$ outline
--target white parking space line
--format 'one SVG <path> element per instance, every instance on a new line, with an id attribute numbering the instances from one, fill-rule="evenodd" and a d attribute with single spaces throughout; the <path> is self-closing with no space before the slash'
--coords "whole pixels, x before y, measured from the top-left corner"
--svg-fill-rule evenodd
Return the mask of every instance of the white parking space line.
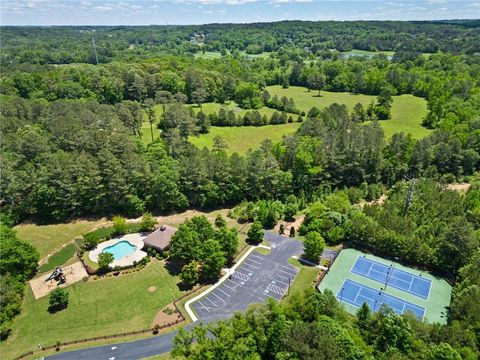
<path id="1" fill-rule="evenodd" d="M 284 282 L 277 279 L 274 279 L 274 281 L 282 284 L 288 286 L 288 284 Z"/>
<path id="2" fill-rule="evenodd" d="M 296 274 L 292 274 L 283 270 L 280 269 L 279 271 L 284 273 L 290 276 L 294 276 Z"/>
<path id="3" fill-rule="evenodd" d="M 248 266 L 256 270 L 257 269 L 260 267 L 254 266 L 250 264 L 245 261 L 244 262 L 242 265 L 243 266 Z"/>
<path id="4" fill-rule="evenodd" d="M 224 291 L 220 288 L 217 288 L 217 290 L 218 290 L 229 297 L 231 297 L 231 295 Z"/>
<path id="5" fill-rule="evenodd" d="M 262 301 L 262 302 L 265 301 L 265 298 L 263 298 L 259 296 L 258 299 Z"/>
<path id="6" fill-rule="evenodd" d="M 264 258 L 265 257 L 252 253 L 251 253 L 249 257 L 252 257 L 259 260 L 263 260 Z"/>
<path id="7" fill-rule="evenodd" d="M 264 293 L 265 295 L 276 300 L 280 300 L 278 299 L 274 296 L 271 295 L 267 293 Z"/>
<path id="8" fill-rule="evenodd" d="M 223 285 L 233 291 L 236 292 L 237 290 L 229 286 L 225 283 Z M 229 281 L 234 282 L 232 280 Z M 237 285 L 239 284 L 234 283 Z M 239 286 L 241 286 L 240 284 Z"/>
<path id="9" fill-rule="evenodd" d="M 210 294 L 213 295 L 219 299 L 223 302 L 225 303 L 225 300 L 224 302 L 223 298 L 220 297 L 213 292 Z"/>
<path id="10" fill-rule="evenodd" d="M 210 312 L 210 309 L 204 305 L 201 301 L 198 301 L 199 304 L 208 312 Z"/>
<path id="11" fill-rule="evenodd" d="M 217 307 L 217 304 L 213 302 L 213 301 L 208 298 L 210 297 L 205 297 L 205 299 L 209 301 L 211 303 L 216 307 Z"/>
<path id="12" fill-rule="evenodd" d="M 234 280 L 233 282 L 233 276 L 232 279 L 230 279 L 228 280 L 236 285 L 241 286 L 239 287 L 243 286 L 243 284 L 235 282 Z"/>
<path id="13" fill-rule="evenodd" d="M 290 279 L 289 278 L 279 274 L 276 275 L 276 276 L 286 280 Z"/>
<path id="14" fill-rule="evenodd" d="M 252 259 L 247 258 L 246 260 L 250 260 L 251 261 L 259 264 L 260 266 L 262 263 L 262 262 Z"/>
<path id="15" fill-rule="evenodd" d="M 288 267 L 282 265 L 282 268 L 287 269 L 289 272 L 290 270 L 290 274 L 293 275 L 291 276 L 296 275 L 296 272 L 292 269 Z"/>

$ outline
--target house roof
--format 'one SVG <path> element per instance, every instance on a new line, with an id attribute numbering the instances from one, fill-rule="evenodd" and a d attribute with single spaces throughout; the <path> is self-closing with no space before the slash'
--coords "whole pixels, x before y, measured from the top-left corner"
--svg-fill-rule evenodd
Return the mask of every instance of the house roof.
<path id="1" fill-rule="evenodd" d="M 173 235 L 177 230 L 176 228 L 168 225 L 163 225 L 157 229 L 150 234 L 143 240 L 146 245 L 163 251 L 169 247 L 171 239 Z"/>

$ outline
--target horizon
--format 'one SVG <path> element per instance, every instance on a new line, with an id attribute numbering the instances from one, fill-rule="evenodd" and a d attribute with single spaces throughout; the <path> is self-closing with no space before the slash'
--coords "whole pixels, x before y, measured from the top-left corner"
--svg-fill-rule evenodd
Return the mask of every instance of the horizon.
<path id="1" fill-rule="evenodd" d="M 45 28 L 52 27 L 148 27 L 153 26 L 157 27 L 182 26 L 198 26 L 221 25 L 242 25 L 265 24 L 270 24 L 286 22 L 337 22 L 341 23 L 354 22 L 404 22 L 415 23 L 428 22 L 432 23 L 453 22 L 457 22 L 480 21 L 480 18 L 469 18 L 449 19 L 439 19 L 403 20 L 365 20 L 361 19 L 355 20 L 314 20 L 292 19 L 269 21 L 241 22 L 214 22 L 193 24 L 177 24 L 173 23 L 169 24 L 152 24 L 134 25 L 118 23 L 119 24 L 72 24 L 68 25 L 64 24 L 38 25 L 34 24 L 16 25 L 6 25 L 0 24 L 0 27 L 41 27 Z"/>
<path id="2" fill-rule="evenodd" d="M 138 26 L 233 24 L 269 23 L 284 21 L 433 21 L 474 20 L 480 19 L 480 0 L 403 0 L 399 1 L 383 0 L 325 0 L 319 1 L 305 0 L 130 0 L 4 0 L 0 4 L 0 22 L 2 26 Z"/>

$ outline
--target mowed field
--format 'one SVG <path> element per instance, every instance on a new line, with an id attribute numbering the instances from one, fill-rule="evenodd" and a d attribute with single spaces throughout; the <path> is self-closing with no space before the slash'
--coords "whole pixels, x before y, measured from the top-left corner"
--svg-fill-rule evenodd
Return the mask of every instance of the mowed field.
<path id="1" fill-rule="evenodd" d="M 221 136 L 228 145 L 227 152 L 230 153 L 236 152 L 241 153 L 245 153 L 251 148 L 253 149 L 258 147 L 264 139 L 269 139 L 274 142 L 278 142 L 282 140 L 283 136 L 294 133 L 300 125 L 300 123 L 289 123 L 291 124 L 277 125 L 270 125 L 259 127 L 248 126 L 236 127 L 211 127 L 209 133 L 201 135 L 197 137 L 190 137 L 189 141 L 196 146 L 201 148 L 205 147 L 210 148 L 213 146 L 213 139 L 217 136 Z"/>
<path id="2" fill-rule="evenodd" d="M 11 336 L 2 343 L 2 358 L 11 359 L 30 350 L 36 349 L 39 344 L 46 346 L 60 342 L 149 328 L 156 314 L 165 306 L 180 296 L 182 292 L 177 285 L 179 278 L 171 275 L 166 271 L 163 262 L 155 260 L 139 271 L 117 277 L 112 277 L 73 284 L 67 288 L 70 298 L 70 302 L 67 309 L 51 314 L 47 311 L 48 305 L 48 296 L 35 300 L 29 285 L 27 288 L 21 314 L 15 319 Z M 152 292 L 148 290 L 152 285 L 157 289 Z"/>
<path id="3" fill-rule="evenodd" d="M 214 136 L 221 136 L 229 146 L 227 151 L 231 153 L 235 152 L 244 153 L 249 149 L 258 147 L 263 140 L 270 139 L 275 142 L 281 141 L 284 135 L 294 133 L 300 125 L 298 122 L 293 124 L 272 125 L 260 127 L 211 127 L 210 133 L 190 138 L 191 143 L 199 147 L 212 147 Z M 425 128 L 420 124 L 427 113 L 427 105 L 425 99 L 408 94 L 393 97 L 392 114 L 392 119 L 379 122 L 385 132 L 385 136 L 389 137 L 398 132 L 410 133 L 414 138 L 419 139 L 428 135 L 431 130 Z M 365 107 L 376 100 L 376 96 L 341 92 L 334 92 L 322 91 L 319 98 L 316 91 L 309 92 L 306 88 L 294 86 L 284 89 L 279 85 L 266 87 L 271 95 L 284 96 L 294 99 L 296 106 L 307 113 L 314 106 L 324 108 L 334 103 L 345 104 L 351 112 L 355 104 L 362 103 Z M 216 112 L 222 107 L 235 111 L 240 117 L 250 110 L 240 109 L 234 101 L 226 104 L 212 103 L 203 103 L 203 111 L 208 114 Z M 142 129 L 142 139 L 145 144 L 151 143 L 150 128 L 148 122 L 144 122 Z M 276 110 L 265 107 L 258 110 L 262 114 L 270 115 Z M 157 105 L 155 109 L 158 119 L 162 114 L 162 107 Z M 154 138 L 159 137 L 159 131 L 154 125 Z M 195 105 L 190 105 L 197 113 L 200 109 Z M 298 115 L 292 115 L 295 121 Z"/>
<path id="4" fill-rule="evenodd" d="M 414 138 L 419 139 L 428 135 L 431 130 L 424 128 L 421 124 L 423 119 L 427 114 L 427 100 L 408 94 L 393 97 L 393 103 L 391 111 L 392 116 L 391 120 L 379 121 L 385 132 L 386 137 L 389 137 L 395 133 L 400 132 L 410 133 Z M 287 89 L 284 89 L 280 86 L 269 86 L 267 89 L 271 95 L 284 96 L 293 98 L 298 108 L 306 112 L 314 106 L 321 108 L 326 107 L 334 103 L 345 104 L 351 111 L 356 103 L 362 103 L 366 108 L 371 102 L 376 100 L 376 96 L 371 95 L 355 94 L 343 92 L 335 92 L 321 91 L 321 95 L 319 98 L 316 91 L 309 92 L 306 88 L 302 87 L 291 86 Z"/>
<path id="5" fill-rule="evenodd" d="M 41 259 L 52 253 L 66 243 L 92 229 L 96 226 L 106 221 L 105 219 L 91 220 L 79 220 L 74 222 L 48 225 L 27 224 L 23 224 L 15 226 L 14 229 L 17 233 L 17 237 L 20 239 L 30 243 L 38 250 Z"/>

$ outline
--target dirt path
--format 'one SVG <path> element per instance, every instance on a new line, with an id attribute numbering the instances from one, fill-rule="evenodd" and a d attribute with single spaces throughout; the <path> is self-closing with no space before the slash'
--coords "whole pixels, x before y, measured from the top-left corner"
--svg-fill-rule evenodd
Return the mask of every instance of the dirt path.
<path id="1" fill-rule="evenodd" d="M 448 184 L 447 187 L 448 190 L 451 190 L 459 192 L 466 192 L 470 189 L 471 185 L 470 183 L 459 183 L 455 184 Z"/>

